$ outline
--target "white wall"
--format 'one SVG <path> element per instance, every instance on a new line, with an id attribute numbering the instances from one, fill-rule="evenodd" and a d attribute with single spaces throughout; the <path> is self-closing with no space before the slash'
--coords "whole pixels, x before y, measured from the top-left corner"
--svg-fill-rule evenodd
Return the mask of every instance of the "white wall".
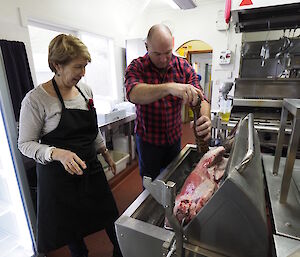
<path id="1" fill-rule="evenodd" d="M 33 61 L 28 30 L 26 27 L 21 26 L 21 17 L 19 8 L 20 4 L 20 1 L 16 0 L 4 1 L 6 0 L 0 0 L 0 39 L 20 41 L 24 42 L 26 49 L 30 66 L 32 71 L 34 71 Z M 36 82 L 34 73 L 33 75 L 34 85 Z"/>
<path id="2" fill-rule="evenodd" d="M 26 48 L 34 82 L 36 84 L 29 34 L 27 27 L 27 19 L 38 21 L 52 25 L 63 26 L 71 29 L 75 29 L 89 32 L 108 37 L 113 38 L 115 42 L 115 57 L 118 92 L 118 99 L 123 100 L 123 92 L 124 60 L 125 36 L 128 30 L 128 25 L 133 17 L 130 12 L 134 12 L 141 7 L 135 6 L 129 8 L 128 12 L 124 13 L 124 9 L 120 10 L 113 1 L 106 1 L 90 0 L 86 1 L 74 0 L 13 0 L 0 0 L 0 38 L 3 39 L 21 41 L 25 43 Z"/>
<path id="3" fill-rule="evenodd" d="M 192 39 L 201 40 L 209 44 L 213 49 L 212 71 L 213 89 L 212 110 L 217 108 L 216 101 L 218 87 L 222 81 L 233 81 L 238 74 L 239 58 L 241 39 L 241 34 L 235 34 L 232 27 L 227 35 L 225 31 L 216 30 L 217 11 L 224 9 L 224 0 L 203 0 L 201 7 L 196 8 L 189 10 L 181 10 L 149 11 L 146 7 L 149 0 L 130 1 L 118 0 L 109 1 L 95 0 L 82 1 L 80 0 L 24 0 L 0 0 L 0 37 L 3 39 L 23 41 L 25 43 L 32 72 L 34 70 L 29 35 L 26 22 L 28 18 L 58 26 L 62 25 L 70 28 L 82 30 L 113 38 L 115 42 L 117 71 L 117 83 L 119 87 L 119 98 L 123 98 L 123 74 L 124 76 L 123 62 L 124 54 L 121 48 L 125 48 L 125 39 L 130 38 L 145 38 L 148 30 L 153 24 L 163 22 L 170 27 L 175 37 L 175 49 L 185 42 Z M 232 64 L 225 66 L 221 66 L 217 63 L 220 51 L 226 49 L 227 45 L 233 53 L 233 60 Z M 35 76 L 33 73 L 33 78 L 35 81 Z M 231 78 L 227 77 L 232 74 Z"/>
<path id="4" fill-rule="evenodd" d="M 128 66 L 131 62 L 134 59 L 141 56 L 145 55 L 147 51 L 146 49 L 144 40 L 140 38 L 136 39 L 130 39 L 126 40 L 126 66 Z"/>
<path id="5" fill-rule="evenodd" d="M 201 40 L 209 44 L 213 49 L 212 72 L 213 88 L 212 107 L 212 111 L 216 111 L 218 107 L 217 103 L 218 97 L 218 89 L 222 81 L 233 81 L 238 76 L 239 64 L 240 60 L 241 34 L 236 34 L 233 27 L 231 27 L 227 35 L 226 31 L 218 31 L 216 28 L 216 23 L 219 10 L 224 10 L 225 4 L 225 0 L 213 0 L 207 1 L 203 0 L 203 4 L 199 7 L 189 10 L 175 10 L 152 13 L 154 12 L 146 12 L 135 23 L 130 29 L 128 36 L 130 38 L 145 38 L 150 27 L 155 24 L 162 22 L 169 26 L 175 38 L 175 50 L 182 44 L 190 40 Z M 218 64 L 219 55 L 221 51 L 226 49 L 228 47 L 232 52 L 232 60 L 231 64 L 222 66 Z"/>

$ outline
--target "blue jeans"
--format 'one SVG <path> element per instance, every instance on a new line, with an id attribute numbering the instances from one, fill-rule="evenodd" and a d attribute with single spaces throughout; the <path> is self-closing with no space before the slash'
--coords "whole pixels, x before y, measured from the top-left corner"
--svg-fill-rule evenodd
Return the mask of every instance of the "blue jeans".
<path id="1" fill-rule="evenodd" d="M 141 137 L 136 134 L 136 141 L 138 156 L 140 173 L 141 177 L 146 176 L 150 177 L 154 179 L 170 164 L 173 159 L 177 156 L 181 149 L 181 141 L 180 139 L 172 145 L 167 145 L 157 146 L 149 143 L 142 140 Z"/>

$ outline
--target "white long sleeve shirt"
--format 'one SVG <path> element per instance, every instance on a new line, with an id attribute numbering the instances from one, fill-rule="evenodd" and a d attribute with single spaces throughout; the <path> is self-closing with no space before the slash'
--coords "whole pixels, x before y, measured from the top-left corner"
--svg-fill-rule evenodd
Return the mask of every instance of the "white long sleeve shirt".
<path id="1" fill-rule="evenodd" d="M 19 123 L 19 131 L 18 146 L 21 152 L 26 156 L 40 163 L 45 164 L 49 161 L 49 154 L 51 149 L 51 145 L 41 144 L 40 139 L 45 135 L 55 129 L 58 125 L 61 117 L 62 105 L 58 98 L 50 95 L 45 91 L 42 85 L 38 86 L 27 93 L 22 102 Z M 82 95 L 79 92 L 78 95 L 72 99 L 64 101 L 66 108 L 88 110 L 86 102 Z M 78 83 L 77 85 L 80 89 L 87 99 L 92 98 L 92 91 L 88 86 L 82 83 Z M 105 146 L 104 140 L 100 131 L 99 131 L 95 141 L 95 146 L 97 150 Z"/>

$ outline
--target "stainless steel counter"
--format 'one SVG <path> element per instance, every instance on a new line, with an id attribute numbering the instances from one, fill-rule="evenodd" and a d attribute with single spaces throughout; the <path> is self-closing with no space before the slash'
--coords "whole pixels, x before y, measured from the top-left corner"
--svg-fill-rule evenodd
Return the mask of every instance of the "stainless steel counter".
<path id="1" fill-rule="evenodd" d="M 300 252 L 300 207 L 299 203 L 300 195 L 300 172 L 300 160 L 296 158 L 296 152 L 300 136 L 300 99 L 284 99 L 281 114 L 281 123 L 276 148 L 275 157 L 266 155 L 262 157 L 265 170 L 266 179 L 271 205 L 275 231 L 274 240 L 277 256 L 299 256 Z M 287 157 L 285 158 L 281 157 L 282 154 L 283 142 L 288 113 L 293 114 L 292 132 L 288 148 Z"/>
<path id="2" fill-rule="evenodd" d="M 296 157 L 296 153 L 299 142 L 300 134 L 300 99 L 284 99 L 283 102 L 281 117 L 281 124 L 278 137 L 276 150 L 275 155 L 275 159 L 273 169 L 273 174 L 277 176 L 278 172 L 280 159 L 282 153 L 283 143 L 285 133 L 285 129 L 287 121 L 287 118 L 289 113 L 293 115 L 292 135 L 291 136 L 288 148 L 286 165 L 285 165 L 281 187 L 280 202 L 283 203 L 286 201 L 293 170 L 294 164 Z"/>
<path id="3" fill-rule="evenodd" d="M 299 254 L 300 252 L 300 224 L 299 183 L 300 160 L 296 160 L 293 170 L 293 174 L 287 197 L 284 203 L 280 203 L 280 191 L 284 170 L 287 159 L 281 157 L 278 171 L 278 175 L 273 175 L 274 156 L 268 155 L 262 155 L 263 163 L 266 179 L 272 213 L 272 219 L 274 222 L 274 228 L 275 230 L 273 236 L 277 256 L 299 256 L 297 255 L 290 255 L 292 249 Z"/>
<path id="4" fill-rule="evenodd" d="M 100 131 L 105 131 L 111 129 L 112 129 L 119 126 L 130 122 L 136 119 L 136 114 L 134 113 L 129 113 L 131 114 L 126 114 L 126 116 L 124 118 L 118 119 L 114 121 L 110 122 L 98 122 L 98 127 L 102 130 Z"/>
<path id="5" fill-rule="evenodd" d="M 130 157 L 129 159 L 129 163 L 131 163 L 133 154 L 132 153 L 132 149 L 131 132 L 133 129 L 133 122 L 136 118 L 136 114 L 134 113 L 130 113 L 125 115 L 125 117 L 115 120 L 111 122 L 102 122 L 98 122 L 98 126 L 100 129 L 103 135 L 105 136 L 108 131 L 111 130 L 119 128 L 119 126 L 124 125 L 125 127 L 126 135 L 128 136 L 129 152 Z"/>

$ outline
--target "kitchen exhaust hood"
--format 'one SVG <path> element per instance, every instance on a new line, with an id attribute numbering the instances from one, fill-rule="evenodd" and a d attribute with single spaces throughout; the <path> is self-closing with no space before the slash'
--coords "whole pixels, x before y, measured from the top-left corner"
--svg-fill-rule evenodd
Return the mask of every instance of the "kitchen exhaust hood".
<path id="1" fill-rule="evenodd" d="M 284 0 L 286 1 L 279 0 L 275 1 L 263 0 L 237 0 L 233 1 L 232 8 L 232 20 L 235 25 L 235 30 L 237 33 L 244 32 L 251 32 L 273 30 L 289 29 L 293 29 L 300 28 L 300 1 Z"/>

